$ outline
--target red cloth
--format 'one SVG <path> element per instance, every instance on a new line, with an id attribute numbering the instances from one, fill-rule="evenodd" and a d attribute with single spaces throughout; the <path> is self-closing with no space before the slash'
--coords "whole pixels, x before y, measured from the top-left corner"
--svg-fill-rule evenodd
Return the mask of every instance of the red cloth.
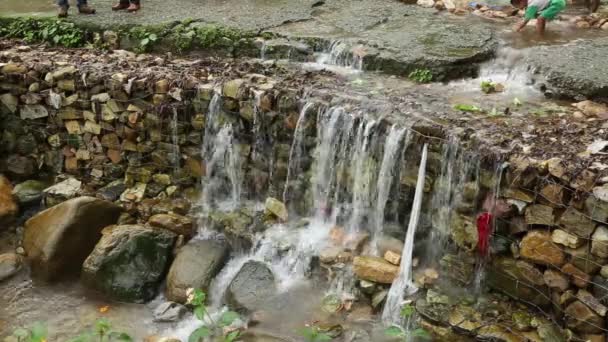
<path id="1" fill-rule="evenodd" d="M 477 245 L 479 254 L 484 257 L 488 255 L 489 249 L 489 242 L 492 231 L 492 226 L 491 228 L 492 220 L 492 214 L 487 212 L 479 215 L 477 218 L 478 243 Z"/>

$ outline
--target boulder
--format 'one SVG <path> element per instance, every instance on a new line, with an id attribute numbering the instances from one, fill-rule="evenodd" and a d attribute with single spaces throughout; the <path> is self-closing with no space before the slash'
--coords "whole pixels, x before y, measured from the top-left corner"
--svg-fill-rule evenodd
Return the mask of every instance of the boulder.
<path id="1" fill-rule="evenodd" d="M 608 228 L 605 226 L 598 226 L 592 236 L 591 241 L 591 252 L 592 254 L 601 258 L 608 258 Z"/>
<path id="2" fill-rule="evenodd" d="M 366 280 L 378 283 L 391 284 L 398 275 L 399 273 L 399 267 L 388 262 L 382 258 L 369 256 L 356 256 L 353 261 L 354 271 L 357 277 L 360 279 Z"/>
<path id="3" fill-rule="evenodd" d="M 558 291 L 562 292 L 568 289 L 569 285 L 569 280 L 567 276 L 560 272 L 552 269 L 546 269 L 543 275 L 544 281 L 549 288 L 558 290 Z"/>
<path id="4" fill-rule="evenodd" d="M 151 217 L 148 222 L 151 226 L 166 229 L 180 235 L 182 235 L 190 237 L 195 234 L 193 222 L 191 218 L 173 213 L 168 213 L 166 214 L 158 214 Z"/>
<path id="5" fill-rule="evenodd" d="M 265 301 L 276 295 L 277 289 L 275 282 L 275 278 L 271 270 L 262 262 L 250 260 L 246 262 L 232 280 L 226 291 L 225 299 L 229 306 L 233 309 L 244 312 L 251 312 L 262 308 Z"/>
<path id="6" fill-rule="evenodd" d="M 27 205 L 36 204 L 40 203 L 43 197 L 43 190 L 47 188 L 48 184 L 45 182 L 37 180 L 28 180 L 23 182 L 16 185 L 13 190 L 13 195 L 21 205 Z"/>
<path id="7" fill-rule="evenodd" d="M 553 212 L 553 208 L 543 205 L 538 204 L 536 205 L 532 205 L 527 207 L 525 213 L 525 220 L 526 224 L 531 225 L 542 225 L 551 226 L 555 225 L 555 220 Z"/>
<path id="8" fill-rule="evenodd" d="M 82 266 L 82 281 L 90 287 L 103 293 L 112 299 L 129 302 L 145 302 L 154 298 L 168 266 L 176 236 L 169 231 L 138 225 L 115 225 L 104 228 L 102 232 L 103 236 Z"/>
<path id="9" fill-rule="evenodd" d="M 572 207 L 568 207 L 568 208 L 561 216 L 559 220 L 559 225 L 563 227 L 566 230 L 581 237 L 585 238 L 589 238 L 593 232 L 595 228 L 595 223 L 583 213 L 577 210 Z"/>
<path id="10" fill-rule="evenodd" d="M 559 267 L 565 263 L 565 255 L 561 248 L 554 244 L 551 238 L 551 232 L 540 230 L 534 230 L 527 233 L 520 243 L 520 255 L 525 258 L 535 263 L 547 265 L 553 265 Z"/>
<path id="11" fill-rule="evenodd" d="M 18 213 L 18 207 L 16 202 L 14 201 L 12 193 L 13 192 L 13 188 L 9 180 L 5 176 L 0 175 L 0 227 L 6 226 L 12 222 L 15 218 Z"/>
<path id="12" fill-rule="evenodd" d="M 219 273 L 227 261 L 229 254 L 229 248 L 226 243 L 218 241 L 206 240 L 204 241 L 193 241 L 181 248 L 172 264 L 167 277 L 167 282 L 165 295 L 169 300 L 180 303 L 185 303 L 187 299 L 186 291 L 190 288 L 201 289 L 207 293 L 211 282 L 215 276 Z"/>
<path id="13" fill-rule="evenodd" d="M 121 207 L 109 202 L 91 197 L 79 197 L 64 202 L 39 213 L 25 223 L 23 246 L 32 265 L 32 270 L 34 275 L 47 279 L 57 278 L 65 274 L 80 270 L 82 263 L 90 253 L 101 236 L 101 231 L 104 227 L 116 223 L 122 211 Z"/>
<path id="14" fill-rule="evenodd" d="M 74 178 L 69 178 L 48 188 L 44 190 L 44 197 L 45 203 L 47 207 L 51 207 L 69 199 L 76 197 L 81 188 L 82 182 Z"/>
<path id="15" fill-rule="evenodd" d="M 578 333 L 599 333 L 603 332 L 604 324 L 603 318 L 596 314 L 586 305 L 579 301 L 573 301 L 565 310 L 566 326 L 574 331 Z"/>
<path id="16" fill-rule="evenodd" d="M 584 244 L 584 240 L 580 238 L 576 235 L 570 233 L 564 230 L 559 229 L 555 229 L 551 234 L 551 238 L 554 243 L 559 244 L 571 248 L 577 248 Z"/>
<path id="17" fill-rule="evenodd" d="M 0 254 L 0 281 L 7 279 L 20 271 L 22 267 L 22 257 L 14 253 L 6 253 L 4 254 Z"/>
<path id="18" fill-rule="evenodd" d="M 569 275 L 571 278 L 572 283 L 576 286 L 580 288 L 585 288 L 588 284 L 590 280 L 590 276 L 579 269 L 571 263 L 566 263 L 561 269 L 562 273 Z"/>
<path id="19" fill-rule="evenodd" d="M 541 306 L 546 306 L 551 304 L 548 288 L 544 285 L 545 281 L 542 273 L 533 265 L 524 261 L 517 261 L 513 259 L 503 257 L 499 257 L 494 260 L 487 270 L 487 283 L 489 287 L 504 293 L 516 299 L 532 303 Z"/>
<path id="20" fill-rule="evenodd" d="M 265 212 L 273 215 L 280 219 L 281 221 L 286 222 L 288 219 L 288 212 L 286 207 L 284 203 L 272 197 L 270 197 L 266 199 L 265 206 Z"/>
<path id="21" fill-rule="evenodd" d="M 186 307 L 178 303 L 172 302 L 165 302 L 156 307 L 153 313 L 154 321 L 159 322 L 176 322 L 180 320 L 188 311 Z"/>

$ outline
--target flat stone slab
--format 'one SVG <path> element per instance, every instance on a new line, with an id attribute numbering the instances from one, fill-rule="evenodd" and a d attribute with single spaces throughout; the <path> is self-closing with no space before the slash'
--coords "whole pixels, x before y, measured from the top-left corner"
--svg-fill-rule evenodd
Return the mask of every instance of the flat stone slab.
<path id="1" fill-rule="evenodd" d="M 606 55 L 608 51 L 608 36 L 591 40 L 579 40 L 565 45 L 553 46 L 543 46 L 530 49 L 530 53 L 526 61 L 536 69 L 545 79 L 548 91 L 559 97 L 582 99 L 587 98 L 608 101 L 608 59 Z"/>

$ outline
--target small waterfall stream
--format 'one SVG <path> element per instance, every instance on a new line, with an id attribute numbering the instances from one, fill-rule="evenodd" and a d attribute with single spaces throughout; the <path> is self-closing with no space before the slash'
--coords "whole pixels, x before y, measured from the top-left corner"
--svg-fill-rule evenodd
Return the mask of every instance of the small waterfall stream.
<path id="1" fill-rule="evenodd" d="M 295 128 L 293 141 L 290 150 L 289 162 L 283 195 L 282 196 L 284 202 L 288 202 L 288 194 L 290 191 L 290 180 L 301 172 L 300 166 L 303 150 L 303 142 L 306 126 L 307 114 L 313 105 L 313 102 L 308 102 L 302 108 Z"/>
<path id="2" fill-rule="evenodd" d="M 409 223 L 403 250 L 398 278 L 392 284 L 388 294 L 382 315 L 382 320 L 386 323 L 398 324 L 401 320 L 400 311 L 404 295 L 409 295 L 416 291 L 416 288 L 412 281 L 412 266 L 414 242 L 415 235 L 418 224 L 421 209 L 423 192 L 425 180 L 428 148 L 428 144 L 424 144 L 421 157 L 415 193 L 411 211 Z"/>

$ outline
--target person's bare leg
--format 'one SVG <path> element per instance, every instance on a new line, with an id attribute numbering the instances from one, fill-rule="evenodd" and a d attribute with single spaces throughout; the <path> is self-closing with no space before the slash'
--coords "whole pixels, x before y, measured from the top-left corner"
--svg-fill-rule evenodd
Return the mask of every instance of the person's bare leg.
<path id="1" fill-rule="evenodd" d="M 544 36 L 546 23 L 546 19 L 540 16 L 537 19 L 536 26 L 537 32 L 540 36 Z"/>

